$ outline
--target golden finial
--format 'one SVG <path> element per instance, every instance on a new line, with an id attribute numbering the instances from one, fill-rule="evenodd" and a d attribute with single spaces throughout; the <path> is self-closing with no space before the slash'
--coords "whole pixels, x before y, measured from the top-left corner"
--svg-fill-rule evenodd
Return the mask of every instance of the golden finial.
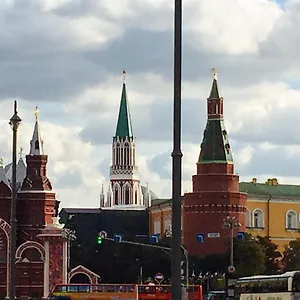
<path id="1" fill-rule="evenodd" d="M 19 155 L 21 159 L 22 157 L 24 148 L 23 150 L 23 147 L 20 147 Z"/>
<path id="2" fill-rule="evenodd" d="M 39 106 L 36 106 L 34 114 L 35 114 L 36 121 L 38 121 L 39 114 L 38 107 Z"/>
<path id="3" fill-rule="evenodd" d="M 3 158 L 0 158 L 0 167 L 3 167 Z"/>
<path id="4" fill-rule="evenodd" d="M 217 73 L 215 68 L 212 68 L 211 71 L 212 71 L 214 80 L 217 80 Z"/>
<path id="5" fill-rule="evenodd" d="M 123 81 L 125 84 L 126 78 L 126 71 L 124 68 L 122 72 L 123 77 Z"/>

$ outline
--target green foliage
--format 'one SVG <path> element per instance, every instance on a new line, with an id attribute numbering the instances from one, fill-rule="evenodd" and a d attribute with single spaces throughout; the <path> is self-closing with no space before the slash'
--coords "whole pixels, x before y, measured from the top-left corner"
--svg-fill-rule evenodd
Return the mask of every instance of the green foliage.
<path id="1" fill-rule="evenodd" d="M 264 273 L 266 269 L 265 263 L 266 261 L 266 255 L 264 247 L 255 239 L 250 235 L 245 235 L 245 238 L 243 240 L 239 240 L 235 239 L 234 242 L 234 263 L 236 270 L 234 275 L 238 277 L 255 275 Z"/>
<path id="2" fill-rule="evenodd" d="M 265 269 L 266 267 L 265 273 L 268 274 L 277 274 L 280 270 L 281 272 L 278 262 L 282 257 L 281 253 L 278 250 L 278 245 L 277 245 L 271 241 L 269 237 L 262 237 L 258 236 L 257 239 L 258 243 L 263 246 L 265 253 L 266 257 L 265 262 Z"/>
<path id="3" fill-rule="evenodd" d="M 299 238 L 295 240 L 290 242 L 283 254 L 284 258 L 283 259 L 285 267 L 285 271 L 298 270 L 300 269 L 300 240 Z"/>

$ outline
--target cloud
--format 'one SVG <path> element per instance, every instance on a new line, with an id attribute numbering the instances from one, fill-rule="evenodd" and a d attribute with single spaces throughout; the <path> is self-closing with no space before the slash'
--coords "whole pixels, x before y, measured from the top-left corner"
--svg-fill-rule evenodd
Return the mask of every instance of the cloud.
<path id="1" fill-rule="evenodd" d="M 142 184 L 147 184 L 158 196 L 165 197 L 171 196 L 171 170 L 173 94 L 173 3 L 167 0 L 96 1 L 92 0 L 77 1 L 61 0 L 18 0 L 0 2 L 0 37 L 3 42 L 0 47 L 0 129 L 1 154 L 7 163 L 11 160 L 11 131 L 7 123 L 12 114 L 12 99 L 18 99 L 20 107 L 19 112 L 23 120 L 19 133 L 19 143 L 28 151 L 34 121 L 33 110 L 38 103 L 41 113 L 41 128 L 46 152 L 49 156 L 48 175 L 63 206 L 82 206 L 97 207 L 102 183 L 107 187 L 111 157 L 111 144 L 115 129 L 121 92 L 122 79 L 121 74 L 123 67 L 127 70 L 127 88 L 134 133 L 136 137 L 139 170 Z M 250 180 L 253 176 L 264 181 L 269 176 L 277 177 L 282 182 L 300 182 L 296 167 L 299 155 L 299 139 L 297 129 L 299 110 L 299 62 L 298 51 L 300 39 L 295 28 L 299 27 L 299 1 L 286 0 L 280 7 L 275 1 L 261 0 L 202 1 L 186 0 L 183 9 L 183 75 L 182 110 L 183 190 L 191 190 L 191 176 L 195 174 L 200 145 L 206 121 L 206 100 L 211 87 L 211 67 L 217 68 L 221 93 L 224 97 L 225 113 L 225 123 L 234 154 L 236 169 L 242 180 Z"/>

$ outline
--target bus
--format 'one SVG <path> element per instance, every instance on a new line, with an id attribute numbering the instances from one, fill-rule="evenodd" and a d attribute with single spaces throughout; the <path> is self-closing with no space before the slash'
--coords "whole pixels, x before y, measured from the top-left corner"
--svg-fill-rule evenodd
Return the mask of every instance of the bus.
<path id="1" fill-rule="evenodd" d="M 59 284 L 54 287 L 53 291 L 49 294 L 48 300 L 82 300 L 86 299 L 105 300 L 113 300 L 117 299 L 136 300 L 137 298 L 137 288 L 135 284 L 99 284 L 95 285 L 91 284 Z"/>
<path id="2" fill-rule="evenodd" d="M 59 284 L 53 289 L 48 298 L 48 300 L 83 300 L 87 299 L 102 300 L 114 300 L 118 299 L 135 300 L 149 300 L 147 299 L 156 300 L 171 300 L 171 285 L 147 285 L 139 284 L 141 285 L 133 284 L 100 284 L 96 285 L 88 284 Z M 202 290 L 201 286 L 191 285 L 186 288 L 186 300 L 202 300 Z"/>
<path id="3" fill-rule="evenodd" d="M 300 271 L 293 271 L 291 272 L 287 272 L 283 274 L 277 275 L 260 275 L 248 277 L 243 277 L 238 279 L 235 285 L 235 292 L 234 294 L 235 300 L 290 300 L 300 300 Z"/>

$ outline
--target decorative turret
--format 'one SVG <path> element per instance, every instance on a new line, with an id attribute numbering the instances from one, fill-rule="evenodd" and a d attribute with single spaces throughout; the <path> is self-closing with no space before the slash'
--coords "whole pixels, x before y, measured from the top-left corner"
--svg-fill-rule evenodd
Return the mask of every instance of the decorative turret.
<path id="1" fill-rule="evenodd" d="M 139 180 L 138 168 L 136 165 L 136 154 L 135 139 L 133 135 L 132 126 L 126 88 L 126 72 L 123 70 L 123 82 L 121 98 L 118 118 L 115 135 L 113 138 L 112 149 L 112 165 L 110 169 L 110 182 L 112 190 L 112 194 L 111 201 L 106 202 L 111 206 L 122 205 L 124 206 L 133 205 L 143 206 L 144 204 L 142 193 Z"/>
<path id="2" fill-rule="evenodd" d="M 29 153 L 26 157 L 26 175 L 23 181 L 21 188 L 18 192 L 18 200 L 17 213 L 18 225 L 20 229 L 32 230 L 29 228 L 42 228 L 47 224 L 51 224 L 53 217 L 57 216 L 58 212 L 59 203 L 56 199 L 55 194 L 52 190 L 52 185 L 46 174 L 46 168 L 48 156 L 44 154 L 43 143 L 39 127 L 38 109 L 36 107 L 35 112 L 35 124 L 31 141 L 30 142 L 30 148 Z"/>
<path id="3" fill-rule="evenodd" d="M 44 154 L 43 145 L 43 140 L 42 142 L 39 126 L 38 110 L 36 107 L 35 112 L 35 124 L 31 141 L 30 142 L 30 148 L 29 155 L 26 155 L 26 162 L 27 166 L 26 175 L 22 185 L 21 190 L 48 191 L 52 191 L 52 186 L 49 180 L 46 175 L 46 167 L 48 156 Z"/>
<path id="4" fill-rule="evenodd" d="M 207 122 L 206 127 L 204 131 L 203 138 L 201 145 L 201 149 L 198 161 L 198 170 L 201 172 L 205 170 L 207 171 L 207 167 L 203 167 L 200 165 L 207 164 L 232 164 L 233 167 L 233 159 L 231 149 L 228 138 L 227 132 L 225 128 L 223 116 L 223 99 L 220 95 L 219 91 L 217 78 L 217 74 L 213 68 L 213 81 L 211 90 L 209 98 L 207 100 Z M 233 174 L 233 168 L 227 170 L 231 172 Z"/>
<path id="5" fill-rule="evenodd" d="M 100 206 L 101 208 L 105 206 L 105 200 L 104 187 L 102 183 L 102 187 L 100 197 Z"/>

